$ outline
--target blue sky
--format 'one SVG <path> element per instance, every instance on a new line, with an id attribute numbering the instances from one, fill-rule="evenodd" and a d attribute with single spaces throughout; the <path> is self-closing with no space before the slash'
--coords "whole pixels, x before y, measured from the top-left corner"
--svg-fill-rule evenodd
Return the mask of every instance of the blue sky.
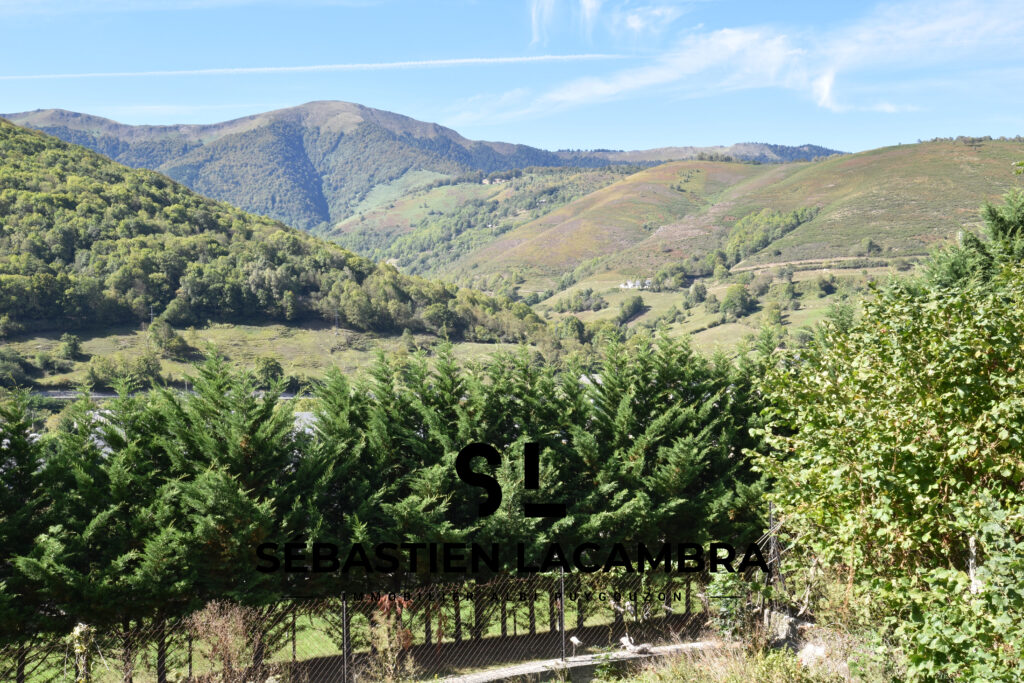
<path id="1" fill-rule="evenodd" d="M 1018 0 L 863 3 L 595 0 L 296 0 L 286 3 L 231 0 L 0 0 L 0 25 L 4 58 L 0 63 L 0 112 L 56 107 L 97 114 L 128 123 L 209 123 L 315 100 L 347 100 L 448 125 L 470 138 L 524 143 L 549 148 L 642 148 L 755 141 L 788 144 L 812 143 L 852 151 L 940 136 L 1024 134 L 1024 3 Z"/>

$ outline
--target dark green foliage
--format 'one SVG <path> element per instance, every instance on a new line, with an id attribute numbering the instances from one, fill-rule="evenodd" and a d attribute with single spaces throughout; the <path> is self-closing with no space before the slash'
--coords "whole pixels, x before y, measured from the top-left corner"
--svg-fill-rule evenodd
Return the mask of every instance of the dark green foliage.
<path id="1" fill-rule="evenodd" d="M 619 312 L 615 319 L 616 324 L 620 325 L 624 325 L 644 311 L 646 307 L 641 295 L 635 295 L 621 302 Z"/>
<path id="2" fill-rule="evenodd" d="M 707 297 L 707 290 L 706 285 L 702 282 L 696 282 L 689 288 L 689 300 L 694 304 L 703 303 Z"/>
<path id="3" fill-rule="evenodd" d="M 883 249 L 869 237 L 865 237 L 861 242 L 853 255 L 860 256 L 868 256 L 880 254 Z"/>
<path id="4" fill-rule="evenodd" d="M 7 337 L 18 333 L 23 330 L 23 326 L 19 323 L 11 319 L 10 314 L 2 314 L 0 317 L 0 338 Z"/>
<path id="5" fill-rule="evenodd" d="M 160 362 L 155 352 L 151 351 L 136 358 L 128 358 L 119 354 L 112 356 L 94 356 L 88 364 L 86 377 L 88 384 L 97 389 L 109 389 L 114 387 L 118 382 L 127 380 L 147 385 L 151 382 L 159 382 L 161 378 L 160 373 Z"/>
<path id="6" fill-rule="evenodd" d="M 764 209 L 759 212 L 748 214 L 735 223 L 730 230 L 725 247 L 730 263 L 734 264 L 765 247 L 802 224 L 813 219 L 818 212 L 818 208 L 803 208 L 787 213 L 783 213 L 769 209 Z"/>
<path id="7" fill-rule="evenodd" d="M 169 483 L 180 496 L 180 528 L 187 531 L 188 542 L 196 549 L 187 560 L 195 578 L 194 590 L 208 600 L 214 597 L 244 598 L 258 603 L 274 592 L 274 578 L 254 570 L 254 547 L 267 538 L 290 537 L 301 532 L 298 525 L 306 520 L 298 500 L 301 485 L 311 483 L 305 473 L 306 464 L 300 455 L 308 443 L 306 433 L 295 431 L 292 413 L 273 389 L 258 396 L 253 376 L 230 374 L 223 359 L 215 356 L 202 365 L 193 381 L 194 392 L 188 396 L 162 391 L 157 398 L 157 408 L 166 420 L 158 457 L 167 459 L 176 479 Z"/>
<path id="8" fill-rule="evenodd" d="M 256 359 L 254 370 L 254 374 L 258 385 L 263 388 L 267 388 L 272 386 L 283 378 L 284 374 L 283 368 L 276 358 L 268 356 L 264 356 Z"/>
<path id="9" fill-rule="evenodd" d="M 727 289 L 720 304 L 720 311 L 724 314 L 738 318 L 752 313 L 755 309 L 757 304 L 756 300 L 750 294 L 745 285 L 739 284 L 733 284 Z"/>
<path id="10" fill-rule="evenodd" d="M 149 327 L 148 334 L 152 345 L 168 358 L 181 360 L 187 358 L 194 350 L 172 326 L 164 320 L 160 319 L 153 322 Z"/>
<path id="11" fill-rule="evenodd" d="M 607 301 L 600 294 L 595 294 L 592 288 L 586 288 L 577 291 L 570 296 L 558 300 L 554 306 L 555 310 L 559 312 L 570 312 L 577 313 L 590 310 L 597 311 L 607 307 Z"/>
<path id="12" fill-rule="evenodd" d="M 1024 238 L 1024 192 L 1016 190 L 1005 195 L 1003 206 L 998 206 L 987 203 L 983 206 L 982 213 L 985 222 L 988 235 L 992 240 L 1003 245 L 1009 251 Z"/>
<path id="13" fill-rule="evenodd" d="M 706 263 L 690 261 L 691 262 L 679 262 L 660 268 L 652 279 L 650 288 L 654 291 L 669 291 L 684 288 L 696 278 L 711 275 L 712 270 L 707 268 Z"/>
<path id="14" fill-rule="evenodd" d="M 57 350 L 57 355 L 61 358 L 67 360 L 76 360 L 81 354 L 81 339 L 76 335 L 69 333 L 63 333 L 60 338 L 60 344 Z"/>
<path id="15" fill-rule="evenodd" d="M 760 508 L 753 497 L 760 485 L 739 451 L 756 445 L 747 432 L 759 409 L 747 373 L 694 354 L 686 344 L 640 336 L 602 348 L 586 365 L 572 359 L 559 366 L 543 363 L 526 348 L 467 366 L 456 362 L 449 346 L 429 361 L 421 354 L 380 357 L 369 372 L 352 380 L 332 370 L 312 398 L 313 421 L 295 419 L 289 401 L 278 401 L 277 384 L 263 394 L 253 374 L 232 372 L 222 358 L 210 357 L 199 367 L 189 395 L 162 389 L 137 394 L 138 383 L 119 383 L 120 398 L 99 407 L 84 397 L 66 410 L 58 426 L 38 441 L 31 439 L 24 394 L 0 399 L 0 463 L 6 474 L 0 489 L 0 537 L 11 557 L 0 562 L 0 639 L 17 637 L 17 623 L 60 632 L 86 616 L 97 627 L 119 626 L 124 621 L 174 616 L 221 597 L 257 606 L 297 591 L 332 593 L 360 586 L 356 578 L 333 574 L 303 578 L 256 572 L 255 548 L 264 541 L 281 543 L 299 537 L 338 543 L 344 555 L 352 543 L 455 541 L 526 543 L 533 550 L 554 541 L 570 545 L 586 540 L 661 543 L 685 530 L 685 540 L 751 540 L 760 534 Z M 478 489 L 463 484 L 454 474 L 454 457 L 464 445 L 477 441 L 493 444 L 506 458 L 496 474 L 505 492 L 502 505 L 493 517 L 477 517 Z M 522 448 L 532 440 L 542 444 L 541 498 L 568 502 L 570 516 L 560 520 L 525 518 L 521 503 L 535 495 L 523 489 Z"/>
<path id="16" fill-rule="evenodd" d="M 0 387 L 22 387 L 27 385 L 30 381 L 31 364 L 20 354 L 12 348 L 0 347 Z"/>
<path id="17" fill-rule="evenodd" d="M 1000 266 L 1024 260 L 1024 191 L 1014 190 L 1004 196 L 1004 202 L 1000 207 L 987 203 L 983 206 L 981 212 L 988 241 L 984 242 L 971 232 L 961 232 L 960 244 L 937 249 L 924 264 L 923 272 L 925 281 L 930 284 L 942 287 L 961 286 L 972 279 L 989 280 Z"/>
<path id="18" fill-rule="evenodd" d="M 535 316 L 503 315 L 513 304 L 471 294 L 461 298 L 455 288 L 404 275 L 305 234 L 199 196 L 155 173 L 131 170 L 74 146 L 0 121 L 0 312 L 7 325 L 79 327 L 146 320 L 154 311 L 168 324 L 179 326 L 208 320 L 293 321 L 316 318 L 334 321 L 336 314 L 349 328 L 388 331 L 437 329 L 423 314 L 430 305 L 447 309 L 447 332 L 454 338 L 472 338 L 479 327 L 491 338 L 518 341 L 543 326 Z M 171 355 L 188 352 L 171 337 Z M 472 299 L 472 307 L 458 305 Z"/>
<path id="19" fill-rule="evenodd" d="M 38 497 L 40 489 L 40 450 L 36 441 L 35 428 L 29 406 L 29 398 L 26 392 L 8 393 L 0 389 L 0 512 L 0 546 L 4 549 L 0 557 L 0 642 L 7 642 L 46 626 L 44 616 L 39 610 L 38 585 L 34 585 L 15 565 L 14 558 L 31 552 L 36 537 L 45 527 L 39 513 L 44 501 Z"/>
<path id="20" fill-rule="evenodd" d="M 556 332 L 559 338 L 568 339 L 574 339 L 582 343 L 587 340 L 586 328 L 580 319 L 575 316 L 570 315 L 565 317 L 557 323 Z"/>

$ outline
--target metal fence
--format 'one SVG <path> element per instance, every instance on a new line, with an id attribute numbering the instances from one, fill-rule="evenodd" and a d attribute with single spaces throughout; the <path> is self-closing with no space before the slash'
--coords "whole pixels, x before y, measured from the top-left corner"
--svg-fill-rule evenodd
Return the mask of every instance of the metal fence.
<path id="1" fill-rule="evenodd" d="M 0 680 L 22 682 L 79 681 L 139 683 L 158 682 L 338 681 L 433 680 L 529 660 L 556 659 L 621 647 L 621 639 L 654 644 L 691 639 L 707 621 L 708 599 L 697 576 L 661 575 L 572 574 L 500 576 L 485 582 L 471 581 L 418 587 L 407 591 L 365 593 L 321 599 L 295 599 L 257 607 L 217 601 L 182 619 L 125 623 L 121 627 L 100 631 L 83 624 L 67 637 L 39 636 L 0 648 Z"/>

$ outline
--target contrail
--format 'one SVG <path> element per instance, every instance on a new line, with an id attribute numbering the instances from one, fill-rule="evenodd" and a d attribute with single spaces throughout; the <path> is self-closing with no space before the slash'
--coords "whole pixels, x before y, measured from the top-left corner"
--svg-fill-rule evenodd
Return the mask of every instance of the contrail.
<path id="1" fill-rule="evenodd" d="M 626 55 L 610 54 L 574 54 L 507 57 L 484 57 L 369 63 L 327 64 L 316 65 L 249 67 L 123 72 L 105 72 L 15 75 L 0 75 L 1 81 L 59 79 L 115 78 L 177 76 L 204 76 L 314 72 L 391 70 L 461 66 L 570 61 L 621 59 Z"/>

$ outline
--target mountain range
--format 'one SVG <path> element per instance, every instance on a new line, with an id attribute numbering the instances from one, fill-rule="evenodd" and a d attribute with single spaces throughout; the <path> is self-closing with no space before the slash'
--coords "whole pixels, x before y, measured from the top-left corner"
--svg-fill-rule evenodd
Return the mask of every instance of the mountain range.
<path id="1" fill-rule="evenodd" d="M 496 301 L 441 283 L 401 274 L 390 265 L 375 263 L 302 231 L 202 196 L 156 172 L 126 167 L 84 148 L 0 120 L 0 337 L 28 330 L 99 328 L 149 321 L 154 315 L 176 327 L 222 321 L 255 323 L 322 324 L 331 321 L 356 331 L 445 333 L 457 339 L 464 329 L 468 338 L 521 340 L 544 325 L 523 305 L 513 312 L 509 301 Z"/>
<path id="2" fill-rule="evenodd" d="M 443 126 L 351 103 L 315 102 L 211 125 L 131 126 L 85 114 L 51 109 L 5 116 L 10 120 L 100 152 L 125 165 L 157 170 L 202 194 L 318 234 L 373 260 L 388 260 L 402 270 L 495 292 L 522 285 L 524 291 L 545 291 L 576 269 L 643 279 L 672 264 L 703 261 L 731 245 L 743 253 L 723 260 L 740 269 L 837 259 L 851 261 L 869 253 L 892 260 L 918 256 L 978 221 L 977 207 L 1015 184 L 1008 164 L 1023 157 L 1021 140 L 958 138 L 845 154 L 808 144 L 797 148 L 751 142 L 727 147 L 667 147 L 641 151 L 540 149 L 507 143 L 472 141 Z M 766 240 L 747 235 L 756 213 L 770 222 L 800 211 L 805 219 Z"/>
<path id="3" fill-rule="evenodd" d="M 361 204 L 375 188 L 392 187 L 399 192 L 429 185 L 433 181 L 528 167 L 597 167 L 622 163 L 650 165 L 670 160 L 710 157 L 774 163 L 829 156 L 837 151 L 814 145 L 794 147 L 749 142 L 728 147 L 667 147 L 643 151 L 563 150 L 555 152 L 517 144 L 468 140 L 450 128 L 357 104 L 337 101 L 321 101 L 207 125 L 134 126 L 87 114 L 54 109 L 0 115 L 13 123 L 36 129 L 89 148 L 128 166 L 156 170 L 200 193 L 302 229 L 326 228 L 360 212 Z"/>

